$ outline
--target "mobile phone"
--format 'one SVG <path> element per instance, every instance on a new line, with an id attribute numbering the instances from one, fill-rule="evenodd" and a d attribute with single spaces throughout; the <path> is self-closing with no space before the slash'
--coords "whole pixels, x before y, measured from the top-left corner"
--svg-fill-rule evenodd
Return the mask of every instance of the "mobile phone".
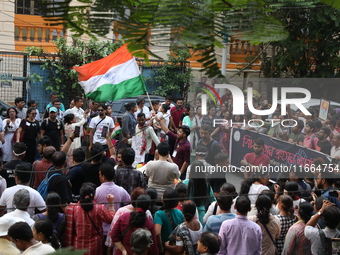
<path id="1" fill-rule="evenodd" d="M 74 136 L 76 137 L 80 137 L 80 126 L 75 126 Z"/>
<path id="2" fill-rule="evenodd" d="M 105 138 L 107 134 L 108 128 L 107 126 L 103 126 L 101 137 Z"/>

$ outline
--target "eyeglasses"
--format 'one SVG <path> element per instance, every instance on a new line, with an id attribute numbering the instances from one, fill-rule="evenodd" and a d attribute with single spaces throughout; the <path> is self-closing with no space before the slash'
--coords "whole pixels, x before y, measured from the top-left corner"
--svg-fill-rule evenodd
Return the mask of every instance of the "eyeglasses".
<path id="1" fill-rule="evenodd" d="M 38 113 L 31 113 L 32 115 L 36 115 Z"/>
<path id="2" fill-rule="evenodd" d="M 98 109 L 98 111 L 104 111 L 104 109 Z"/>
<path id="3" fill-rule="evenodd" d="M 15 113 L 15 111 L 9 111 L 9 113 Z"/>

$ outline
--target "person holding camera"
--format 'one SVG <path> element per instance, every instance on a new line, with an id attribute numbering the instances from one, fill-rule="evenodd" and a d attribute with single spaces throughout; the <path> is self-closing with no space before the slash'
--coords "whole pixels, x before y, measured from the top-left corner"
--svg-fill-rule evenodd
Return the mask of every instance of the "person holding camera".
<path id="1" fill-rule="evenodd" d="M 74 114 L 71 113 L 65 116 L 64 115 L 65 130 L 65 134 L 67 139 L 69 138 L 72 132 L 74 132 L 74 137 L 75 137 L 67 153 L 67 164 L 68 166 L 72 166 L 74 165 L 73 160 L 73 150 L 81 147 L 80 132 L 82 128 L 86 121 L 86 116 L 88 112 L 88 109 L 85 113 L 84 111 L 83 117 L 80 122 L 76 122 L 76 118 Z"/>

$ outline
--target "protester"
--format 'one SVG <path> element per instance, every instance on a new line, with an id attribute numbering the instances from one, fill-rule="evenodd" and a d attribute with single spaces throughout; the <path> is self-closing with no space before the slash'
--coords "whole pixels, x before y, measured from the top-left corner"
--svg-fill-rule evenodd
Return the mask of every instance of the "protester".
<path id="1" fill-rule="evenodd" d="M 211 255 L 215 255 L 219 251 L 221 243 L 220 239 L 218 235 L 210 232 L 204 232 L 200 237 L 197 243 L 197 251 L 201 253 L 199 254 Z"/>
<path id="2" fill-rule="evenodd" d="M 46 202 L 47 210 L 42 213 L 39 213 L 33 216 L 33 220 L 36 221 L 43 219 L 47 219 L 51 221 L 53 224 L 53 230 L 57 237 L 59 242 L 62 244 L 62 237 L 65 230 L 66 224 L 66 217 L 64 213 L 60 213 L 61 209 L 61 201 L 60 197 L 57 193 L 53 192 L 49 192 L 46 198 Z"/>
<path id="3" fill-rule="evenodd" d="M 53 101 L 59 99 L 59 97 L 58 93 L 54 92 L 53 91 L 50 95 L 50 103 L 46 106 L 46 110 L 50 109 L 49 108 L 53 106 Z M 65 108 L 62 102 L 60 105 L 60 109 L 63 113 L 65 110 Z"/>
<path id="4" fill-rule="evenodd" d="M 312 217 L 310 219 L 306 224 L 304 232 L 305 236 L 311 243 L 311 250 L 313 255 L 322 254 L 326 254 L 326 250 L 332 254 L 332 247 L 329 251 L 322 243 L 321 238 L 325 239 L 326 238 L 333 238 L 339 235 L 339 230 L 336 228 L 340 221 L 340 212 L 339 208 L 335 207 L 330 201 L 324 200 L 323 203 L 322 208 Z M 324 221 L 327 227 L 325 229 L 320 231 L 316 226 L 317 223 L 321 216 Z M 323 237 L 320 235 L 324 235 Z"/>
<path id="5" fill-rule="evenodd" d="M 20 189 L 14 194 L 13 199 L 13 205 L 15 209 L 15 210 L 6 214 L 7 216 L 11 216 L 19 218 L 26 222 L 31 226 L 29 227 L 33 227 L 34 222 L 31 218 L 29 212 L 28 214 L 27 210 L 30 204 L 30 193 L 28 190 L 24 189 Z"/>
<path id="6" fill-rule="evenodd" d="M 146 169 L 145 173 L 148 178 L 148 187 L 152 187 L 156 189 L 158 195 L 158 199 L 161 199 L 165 190 L 169 188 L 174 188 L 174 179 L 179 179 L 180 173 L 178 167 L 175 163 L 168 162 L 167 159 L 171 156 L 169 155 L 170 149 L 169 144 L 165 142 L 161 142 L 157 147 L 158 154 L 159 156 L 158 160 L 148 162 L 145 168 Z"/>
<path id="7" fill-rule="evenodd" d="M 126 111 L 122 117 L 122 132 L 123 138 L 127 138 L 128 139 L 135 135 L 137 122 L 136 117 L 135 119 L 134 114 L 137 110 L 136 104 L 135 102 L 131 102 L 124 105 Z"/>
<path id="8" fill-rule="evenodd" d="M 305 237 L 304 232 L 306 224 L 309 221 L 313 214 L 313 207 L 309 202 L 305 202 L 300 204 L 298 213 L 297 218 L 298 216 L 298 221 L 293 225 L 289 229 L 286 236 L 283 249 L 282 251 L 282 255 L 290 255 L 306 254 L 311 255 L 311 244 L 309 240 Z"/>
<path id="9" fill-rule="evenodd" d="M 177 134 L 176 134 L 171 131 L 165 126 L 163 122 L 160 122 L 162 130 L 167 134 L 169 138 L 175 140 L 174 151 L 172 155 L 174 163 L 176 163 L 177 164 L 181 174 L 180 178 L 183 180 L 185 179 L 186 173 L 187 168 L 190 163 L 191 147 L 190 143 L 187 138 L 190 134 L 190 130 L 189 127 L 185 126 L 180 126 L 178 129 Z M 156 119 L 158 121 L 160 120 L 157 116 Z"/>
<path id="10" fill-rule="evenodd" d="M 187 254 L 197 254 L 197 247 L 196 245 L 199 238 L 202 233 L 202 225 L 198 220 L 194 218 L 196 211 L 196 204 L 192 201 L 189 200 L 183 203 L 183 213 L 185 221 L 176 227 L 172 233 L 173 237 L 175 240 L 175 244 L 171 244 L 171 240 L 165 243 L 165 247 L 167 251 L 171 253 L 175 253 L 175 254 L 184 252 Z"/>
<path id="11" fill-rule="evenodd" d="M 241 165 L 246 167 L 248 171 L 244 171 L 244 178 L 247 179 L 254 173 L 259 166 L 269 166 L 270 162 L 270 157 L 263 153 L 264 147 L 264 143 L 263 139 L 259 138 L 256 138 L 254 142 L 253 148 L 254 152 L 250 153 L 247 153 L 241 161 Z"/>
<path id="12" fill-rule="evenodd" d="M 139 196 L 146 193 L 145 189 L 141 188 L 142 187 L 138 187 L 134 189 L 133 189 L 131 193 L 131 201 L 133 201 L 133 202 L 123 207 L 120 207 L 116 212 L 113 219 L 106 239 L 105 244 L 108 248 L 108 252 L 107 253 L 108 255 L 115 254 L 115 248 L 111 236 L 113 228 L 120 217 L 122 215 L 126 213 L 130 213 L 134 211 L 136 211 L 136 201 Z M 146 214 L 149 219 L 153 220 L 152 216 L 149 210 L 148 211 L 147 209 Z"/>
<path id="13" fill-rule="evenodd" d="M 1 172 L 2 176 L 6 179 L 7 185 L 8 188 L 13 186 L 16 184 L 14 174 L 14 170 L 18 164 L 20 164 L 24 163 L 29 164 L 29 163 L 23 161 L 23 159 L 27 150 L 27 147 L 25 143 L 19 142 L 21 143 L 16 143 L 13 145 L 13 149 L 12 154 L 14 155 L 13 159 L 5 164 L 4 164 L 3 168 Z"/>
<path id="14" fill-rule="evenodd" d="M 14 211 L 13 202 L 14 196 L 18 190 L 24 189 L 29 191 L 30 197 L 30 205 L 27 211 L 31 217 L 34 215 L 34 210 L 37 209 L 41 211 L 45 210 L 46 206 L 44 201 L 40 194 L 34 189 L 28 186 L 30 178 L 31 173 L 31 167 L 27 162 L 22 164 L 18 164 L 15 169 L 14 175 L 16 185 L 8 188 L 4 191 L 0 199 L 0 215 L 1 217 L 6 209 L 8 213 Z"/>
<path id="15" fill-rule="evenodd" d="M 52 160 L 52 156 L 56 150 L 55 149 L 53 146 L 47 146 L 43 148 L 43 159 L 42 157 L 41 161 L 35 161 L 32 166 L 32 169 L 34 173 L 35 171 L 34 175 L 33 188 L 37 190 L 40 184 L 44 179 L 49 168 L 53 165 Z"/>
<path id="16" fill-rule="evenodd" d="M 53 107 L 52 107 L 48 109 L 49 115 L 49 117 L 43 120 L 42 124 L 41 125 L 40 135 L 42 136 L 46 135 L 50 138 L 52 142 L 52 146 L 54 146 L 57 151 L 60 151 L 60 149 L 64 144 L 64 126 L 62 122 L 58 119 L 57 118 L 57 112 L 58 112 L 57 108 Z"/>
<path id="17" fill-rule="evenodd" d="M 176 208 L 178 204 L 178 199 L 179 195 L 178 192 L 172 189 L 167 189 L 163 195 L 163 205 L 160 210 L 156 212 L 154 219 L 158 248 L 160 253 L 164 253 L 165 249 L 165 244 L 168 240 L 169 236 L 176 226 L 182 223 L 184 219 L 182 212 Z"/>
<path id="18" fill-rule="evenodd" d="M 66 176 L 68 170 L 69 169 L 65 168 L 66 164 L 66 155 L 65 153 L 61 151 L 56 151 L 52 156 L 53 167 L 50 168 L 46 175 L 46 176 L 51 179 L 49 181 L 48 192 L 54 191 L 54 192 L 58 193 L 61 199 L 61 203 L 64 208 L 68 203 L 72 202 L 72 191 L 71 186 Z"/>
<path id="19" fill-rule="evenodd" d="M 188 195 L 189 199 L 194 201 L 197 207 L 199 218 L 199 220 L 203 226 L 204 224 L 203 218 L 206 212 L 206 205 L 210 205 L 210 203 L 216 201 L 211 187 L 205 176 L 206 176 L 204 170 L 204 165 L 201 161 L 197 161 L 192 164 L 192 168 L 196 171 L 191 170 L 189 179 L 184 180 L 183 183 L 188 186 Z"/>
<path id="20" fill-rule="evenodd" d="M 279 238 L 277 238 L 275 242 L 275 246 L 277 247 L 278 253 L 279 254 L 281 254 L 282 250 L 283 250 L 284 242 L 286 235 L 289 229 L 296 221 L 296 217 L 294 216 L 293 201 L 291 197 L 286 195 L 281 195 L 278 200 L 278 207 L 280 211 L 279 215 L 276 216 L 280 219 L 281 230 Z"/>
<path id="21" fill-rule="evenodd" d="M 114 122 L 111 117 L 106 116 L 107 105 L 103 104 L 99 104 L 98 107 L 99 116 L 94 117 L 91 121 L 89 126 L 90 128 L 89 144 L 91 148 L 94 143 L 100 143 L 103 147 L 103 149 L 107 149 L 108 147 L 106 143 L 106 138 L 107 134 L 110 138 L 112 132 L 114 128 Z M 103 131 L 106 127 L 106 133 Z"/>
<path id="22" fill-rule="evenodd" d="M 7 118 L 2 121 L 2 125 L 4 130 L 4 138 L 5 142 L 2 146 L 3 160 L 4 162 L 8 162 L 12 160 L 13 159 L 13 155 L 12 150 L 13 152 L 13 146 L 14 142 L 16 142 L 17 138 L 13 143 L 13 138 L 15 133 L 19 127 L 21 122 L 21 119 L 17 116 L 18 112 L 14 107 L 11 107 L 7 109 Z M 26 112 L 25 110 L 25 115 L 22 117 L 25 118 L 26 116 Z"/>
<path id="23" fill-rule="evenodd" d="M 116 169 L 115 175 L 115 179 L 114 180 L 116 184 L 122 187 L 130 194 L 133 189 L 137 187 L 147 188 L 146 187 L 146 181 L 144 176 L 142 172 L 133 168 L 132 164 L 134 161 L 135 155 L 135 151 L 131 148 L 125 148 L 122 153 L 122 160 L 124 164 L 124 166 L 120 168 Z"/>
<path id="24" fill-rule="evenodd" d="M 73 166 L 73 151 L 76 149 L 81 147 L 80 130 L 83 129 L 83 125 L 85 124 L 86 118 L 86 112 L 84 112 L 83 117 L 81 121 L 77 123 L 74 114 L 69 114 L 64 117 L 65 129 L 65 135 L 67 139 L 70 137 L 71 133 L 75 131 L 76 127 L 79 127 L 79 136 L 74 138 L 72 143 L 67 153 L 67 164 L 69 167 Z"/>
<path id="25" fill-rule="evenodd" d="M 212 233 L 218 234 L 221 226 L 224 221 L 227 220 L 235 218 L 235 214 L 230 212 L 231 207 L 233 203 L 233 199 L 232 195 L 228 192 L 224 191 L 221 191 L 217 196 L 216 198 L 218 207 L 219 207 L 219 214 L 217 215 L 211 215 L 206 222 L 206 224 L 204 227 L 203 232 L 209 231 L 210 232 L 214 232 Z"/>
<path id="26" fill-rule="evenodd" d="M 103 247 L 102 245 L 104 240 L 103 237 L 102 222 L 111 223 L 114 213 L 114 204 L 113 206 L 114 199 L 113 195 L 107 195 L 107 201 L 109 204 L 109 212 L 104 205 L 94 203 L 95 187 L 90 184 L 84 184 L 80 191 L 80 202 L 67 206 L 65 211 L 67 224 L 64 235 L 65 247 L 73 246 L 77 250 L 89 250 L 84 254 L 93 255 L 102 254 Z"/>
<path id="27" fill-rule="evenodd" d="M 105 204 L 106 209 L 110 209 L 107 203 L 106 205 L 107 196 L 110 194 L 114 195 L 115 203 L 114 208 L 116 212 L 120 208 L 122 203 L 125 204 L 130 201 L 130 197 L 129 193 L 127 193 L 125 189 L 115 184 L 113 181 L 115 173 L 114 167 L 110 164 L 104 163 L 99 168 L 99 177 L 101 185 L 97 187 L 96 192 L 94 199 L 97 203 Z M 108 233 L 110 227 L 110 223 L 105 223 L 104 221 L 103 226 L 103 232 L 105 238 Z"/>
<path id="28" fill-rule="evenodd" d="M 151 232 L 148 230 L 140 228 L 138 228 L 132 233 L 130 242 L 132 247 L 131 250 L 132 250 L 134 255 L 144 255 L 148 254 L 148 251 L 150 247 L 153 243 L 152 237 L 153 237 Z"/>
<path id="29" fill-rule="evenodd" d="M 33 233 L 34 239 L 43 243 L 43 244 L 47 244 L 51 246 L 56 250 L 62 247 L 54 231 L 53 230 L 53 225 L 51 221 L 46 219 L 36 221 L 33 227 Z"/>
<path id="30" fill-rule="evenodd" d="M 48 254 L 55 252 L 55 249 L 51 247 L 51 246 L 38 241 L 34 239 L 33 233 L 31 227 L 25 222 L 18 222 L 14 224 L 8 229 L 8 235 L 11 237 L 12 241 L 16 246 L 19 250 L 23 251 L 22 255 L 23 254 L 28 255 L 39 254 L 43 255 Z"/>
<path id="31" fill-rule="evenodd" d="M 219 235 L 221 239 L 221 245 L 218 254 L 222 255 L 247 254 L 255 254 L 260 255 L 262 251 L 262 232 L 260 226 L 252 221 L 248 220 L 247 215 L 251 208 L 251 203 L 248 197 L 244 196 L 241 196 L 237 198 L 235 205 L 235 209 L 237 210 L 237 216 L 233 219 L 224 221 L 221 226 L 220 230 Z"/>
<path id="32" fill-rule="evenodd" d="M 27 149 L 24 160 L 32 164 L 35 160 L 36 153 L 37 147 L 36 141 L 39 135 L 40 129 L 39 122 L 35 118 L 37 114 L 37 112 L 35 108 L 29 108 L 27 111 L 27 115 L 25 119 L 21 120 L 20 125 L 17 131 L 16 140 L 15 142 L 20 142 L 20 137 L 23 136 L 23 141 L 26 145 L 28 149 Z"/>
<path id="33" fill-rule="evenodd" d="M 266 195 L 259 195 L 256 201 L 255 205 L 257 210 L 257 214 L 253 216 L 249 216 L 248 219 L 256 223 L 261 227 L 262 233 L 262 255 L 270 255 L 275 254 L 276 248 L 275 244 L 275 240 L 279 237 L 281 229 L 280 221 L 277 217 L 270 214 L 270 212 L 272 205 L 271 199 Z"/>
<path id="34" fill-rule="evenodd" d="M 0 250 L 2 254 L 7 255 L 20 255 L 21 253 L 13 244 L 11 241 L 11 237 L 8 234 L 8 229 L 13 225 L 18 222 L 23 221 L 22 219 L 13 217 L 8 215 L 6 216 L 0 217 Z"/>
<path id="35" fill-rule="evenodd" d="M 15 107 L 17 118 L 24 119 L 26 116 L 27 108 L 23 107 L 25 106 L 25 102 L 24 98 L 20 97 L 16 97 L 18 98 L 15 98 L 15 103 L 16 109 Z"/>
<path id="36" fill-rule="evenodd" d="M 132 246 L 130 242 L 131 236 L 134 231 L 139 228 L 147 229 L 151 232 L 152 236 L 153 243 L 148 250 L 148 254 L 152 255 L 154 254 L 158 254 L 158 250 L 157 245 L 155 228 L 154 223 L 147 217 L 146 212 L 150 207 L 150 197 L 146 195 L 141 195 L 137 198 L 136 205 L 136 210 L 133 212 L 124 214 L 120 216 L 113 228 L 111 235 L 112 240 L 117 248 L 115 255 L 126 254 L 132 254 Z"/>

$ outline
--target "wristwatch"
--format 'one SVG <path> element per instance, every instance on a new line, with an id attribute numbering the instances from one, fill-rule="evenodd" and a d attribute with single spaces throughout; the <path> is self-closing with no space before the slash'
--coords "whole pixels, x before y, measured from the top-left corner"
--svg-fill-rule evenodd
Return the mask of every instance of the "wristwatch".
<path id="1" fill-rule="evenodd" d="M 322 216 L 322 213 L 320 209 L 317 213 L 319 216 Z"/>

